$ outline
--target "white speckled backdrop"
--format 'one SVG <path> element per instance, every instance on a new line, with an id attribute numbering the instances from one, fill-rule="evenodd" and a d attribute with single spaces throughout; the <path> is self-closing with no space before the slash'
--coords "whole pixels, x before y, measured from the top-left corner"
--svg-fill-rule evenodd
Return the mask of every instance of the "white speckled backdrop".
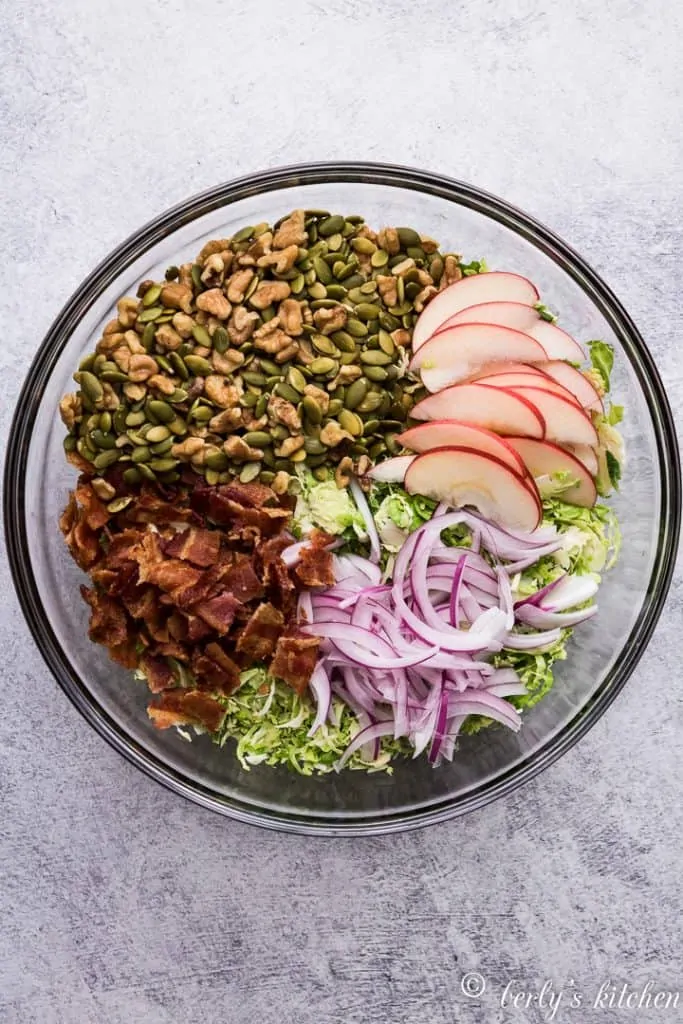
<path id="1" fill-rule="evenodd" d="M 565 1021 L 578 1024 L 683 1019 L 683 993 L 677 1008 L 616 1006 L 622 984 L 639 993 L 683 989 L 680 877 L 681 576 L 646 655 L 621 698 L 576 749 L 517 795 L 452 824 L 386 840 L 316 841 L 262 832 L 204 813 L 140 775 L 96 736 L 63 697 L 34 649 L 11 589 L 4 550 L 0 555 L 0 636 L 4 697 L 0 722 L 0 1020 L 5 1024 L 430 1024 Z M 239 3 L 226 0 L 5 0 L 0 7 L 0 238 L 3 260 L 0 422 L 4 440 L 24 372 L 54 314 L 92 265 L 138 225 L 190 193 L 251 170 L 300 160 L 366 158 L 412 164 L 468 180 L 507 198 L 550 225 L 591 261 L 626 304 L 655 354 L 675 411 L 683 404 L 680 307 L 683 191 L 681 8 L 674 0 L 512 0 L 431 0 L 265 0 Z M 479 971 L 488 987 L 478 999 L 462 994 L 463 974 Z"/>

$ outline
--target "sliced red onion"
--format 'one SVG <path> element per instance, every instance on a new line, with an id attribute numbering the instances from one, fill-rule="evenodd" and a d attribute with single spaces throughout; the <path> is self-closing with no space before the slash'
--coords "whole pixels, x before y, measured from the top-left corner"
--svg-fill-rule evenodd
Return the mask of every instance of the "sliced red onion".
<path id="1" fill-rule="evenodd" d="M 593 605 L 583 609 L 572 612 L 559 613 L 550 611 L 540 607 L 534 607 L 529 605 L 518 610 L 517 616 L 519 620 L 530 626 L 539 629 L 556 628 L 569 628 L 589 619 L 597 612 L 597 606 Z"/>
<path id="2" fill-rule="evenodd" d="M 329 715 L 332 697 L 330 680 L 320 660 L 314 668 L 309 684 L 316 699 L 317 707 L 316 716 L 307 734 L 310 739 L 325 722 Z"/>
<path id="3" fill-rule="evenodd" d="M 367 726 L 359 731 L 344 752 L 342 756 L 335 765 L 336 771 L 340 771 L 352 755 L 358 750 L 370 742 L 378 740 L 385 736 L 391 736 L 394 730 L 393 722 L 379 722 Z"/>
<path id="4" fill-rule="evenodd" d="M 349 483 L 349 488 L 359 511 L 364 521 L 370 545 L 371 559 L 373 562 L 378 563 L 381 556 L 381 546 L 374 519 L 361 486 L 356 479 L 352 477 Z"/>
<path id="5" fill-rule="evenodd" d="M 504 646 L 506 649 L 528 651 L 540 651 L 552 645 L 561 639 L 562 633 L 560 628 L 543 632 L 530 634 L 510 633 L 505 640 Z"/>

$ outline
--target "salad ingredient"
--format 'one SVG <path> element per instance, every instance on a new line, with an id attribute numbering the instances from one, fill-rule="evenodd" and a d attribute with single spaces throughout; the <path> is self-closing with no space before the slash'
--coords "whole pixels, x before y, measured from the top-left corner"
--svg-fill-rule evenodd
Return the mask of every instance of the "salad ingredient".
<path id="1" fill-rule="evenodd" d="M 490 302 L 509 301 L 532 305 L 540 299 L 535 287 L 529 280 L 516 274 L 504 272 L 489 272 L 466 277 L 440 292 L 430 303 L 419 319 L 414 329 L 412 343 L 413 353 L 417 351 L 448 319 L 467 307 Z"/>
<path id="2" fill-rule="evenodd" d="M 504 435 L 530 436 L 542 439 L 545 434 L 545 420 L 534 404 L 522 396 L 507 390 L 499 390 L 475 383 L 455 385 L 424 398 L 413 407 L 412 414 L 413 419 L 436 421 L 452 418 Z"/>
<path id="3" fill-rule="evenodd" d="M 419 424 L 404 431 L 397 439 L 403 446 L 415 452 L 426 452 L 431 449 L 450 446 L 462 446 L 475 449 L 483 453 L 492 455 L 508 465 L 521 476 L 527 476 L 526 466 L 517 452 L 502 438 L 490 431 L 459 420 L 442 420 Z M 373 479 L 379 479 L 375 473 Z"/>
<path id="4" fill-rule="evenodd" d="M 298 476 L 301 486 L 301 490 L 296 502 L 292 525 L 299 535 L 307 535 L 316 527 L 334 535 L 342 534 L 349 530 L 362 539 L 366 536 L 364 520 L 347 489 L 338 487 L 334 480 L 318 481 L 312 474 L 299 472 Z"/>
<path id="5" fill-rule="evenodd" d="M 588 415 L 573 401 L 538 387 L 524 386 L 514 389 L 514 394 L 531 402 L 545 420 L 545 438 L 559 443 L 582 444 L 595 447 L 598 440 L 596 431 Z"/>
<path id="6" fill-rule="evenodd" d="M 398 456 L 383 461 L 372 467 L 368 473 L 368 477 L 376 482 L 389 483 L 402 483 L 405 477 L 407 470 L 415 457 L 411 455 L 405 456 Z"/>
<path id="7" fill-rule="evenodd" d="M 469 378 L 489 362 L 509 360 L 532 363 L 539 363 L 547 360 L 547 355 L 542 346 L 527 335 L 506 327 L 481 324 L 461 324 L 438 332 L 430 337 L 414 354 L 409 367 L 412 372 L 420 371 L 423 384 L 431 393 Z"/>
<path id="8" fill-rule="evenodd" d="M 540 314 L 537 306 L 513 302 L 504 302 L 496 301 L 466 308 L 444 322 L 437 330 L 441 331 L 448 327 L 464 323 L 478 323 L 505 326 L 525 333 L 542 345 L 549 359 L 558 360 L 582 361 L 584 357 L 581 347 L 568 333 Z"/>
<path id="9" fill-rule="evenodd" d="M 551 361 L 541 366 L 544 372 L 568 391 L 573 394 L 583 408 L 589 411 L 603 412 L 603 404 L 600 395 L 586 375 L 565 361 Z"/>
<path id="10" fill-rule="evenodd" d="M 539 375 L 523 373 L 502 373 L 487 376 L 475 382 L 483 385 L 508 389 L 516 391 L 521 387 L 536 387 L 560 396 L 580 407 L 574 395 L 548 377 L 543 377 Z"/>
<path id="11" fill-rule="evenodd" d="M 586 445 L 577 445 L 565 444 L 562 447 L 582 463 L 592 477 L 596 478 L 598 471 L 598 461 L 595 449 Z"/>
<path id="12" fill-rule="evenodd" d="M 462 447 L 447 447 L 420 454 L 408 467 L 404 483 L 407 492 L 425 495 L 456 508 L 468 505 L 475 506 L 485 518 L 514 529 L 533 531 L 540 523 L 542 512 L 541 503 L 533 483 L 508 465 L 493 456 Z"/>
<path id="13" fill-rule="evenodd" d="M 563 500 L 579 506 L 590 507 L 594 505 L 597 499 L 597 490 L 591 475 L 583 464 L 572 454 L 549 441 L 539 441 L 533 439 L 508 437 L 506 442 L 520 455 L 534 479 L 543 497 L 546 485 L 559 475 L 566 476 L 561 493 Z"/>

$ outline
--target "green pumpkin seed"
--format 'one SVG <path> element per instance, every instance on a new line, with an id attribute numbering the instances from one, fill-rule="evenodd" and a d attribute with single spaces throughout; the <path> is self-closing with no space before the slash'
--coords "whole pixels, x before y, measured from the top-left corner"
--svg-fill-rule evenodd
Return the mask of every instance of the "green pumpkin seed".
<path id="1" fill-rule="evenodd" d="M 197 343 L 203 346 L 210 347 L 211 345 L 211 337 L 207 329 L 201 325 L 195 325 L 192 329 L 192 336 Z"/>
<path id="2" fill-rule="evenodd" d="M 345 405 L 348 410 L 354 410 L 363 400 L 368 393 L 369 387 L 367 380 L 360 378 L 351 383 L 346 390 L 345 401 Z"/>
<path id="3" fill-rule="evenodd" d="M 312 265 L 317 277 L 318 281 L 325 285 L 331 283 L 332 279 L 332 274 L 325 260 L 321 256 L 317 255 L 312 258 Z"/>
<path id="4" fill-rule="evenodd" d="M 132 501 L 133 499 L 130 495 L 129 496 L 116 498 L 109 502 L 106 507 L 108 512 L 115 514 L 125 509 Z"/>
<path id="5" fill-rule="evenodd" d="M 392 357 L 381 350 L 377 349 L 378 350 L 367 350 L 361 353 L 360 358 L 361 363 L 370 366 L 380 366 L 384 367 L 392 362 Z"/>
<path id="6" fill-rule="evenodd" d="M 440 282 L 444 269 L 444 263 L 443 258 L 439 255 L 434 255 L 429 264 L 429 273 L 436 285 Z"/>
<path id="7" fill-rule="evenodd" d="M 307 453 L 303 447 L 291 455 L 290 460 L 293 463 L 300 463 L 306 461 Z"/>
<path id="8" fill-rule="evenodd" d="M 355 363 L 357 357 L 355 351 L 353 352 L 344 352 L 340 354 L 339 360 L 342 365 L 349 365 Z"/>
<path id="9" fill-rule="evenodd" d="M 298 391 L 297 391 L 285 382 L 281 382 L 275 386 L 274 393 L 288 401 L 295 403 L 298 403 L 301 397 Z"/>
<path id="10" fill-rule="evenodd" d="M 150 461 L 149 466 L 155 473 L 165 473 L 174 469 L 178 464 L 178 460 L 174 458 L 169 457 L 165 458 L 154 459 Z"/>
<path id="11" fill-rule="evenodd" d="M 345 219 L 340 215 L 334 215 L 326 218 L 318 223 L 318 233 L 322 238 L 327 238 L 343 230 L 345 223 Z"/>
<path id="12" fill-rule="evenodd" d="M 379 334 L 379 347 L 384 353 L 393 358 L 396 352 L 396 347 L 390 334 L 383 329 L 380 329 Z"/>
<path id="13" fill-rule="evenodd" d="M 356 343 L 353 337 L 345 331 L 340 330 L 333 333 L 329 336 L 336 345 L 340 351 L 347 353 L 354 353 L 356 349 Z"/>
<path id="14" fill-rule="evenodd" d="M 369 295 L 374 295 L 377 291 L 377 282 L 373 280 L 370 280 L 361 285 L 359 289 L 360 293 L 366 296 Z"/>
<path id="15" fill-rule="evenodd" d="M 363 321 L 368 321 L 377 319 L 382 311 L 379 305 L 371 303 L 364 302 L 357 305 L 354 311 L 357 318 Z"/>
<path id="16" fill-rule="evenodd" d="M 270 470 L 261 470 L 259 478 L 260 482 L 267 485 L 271 484 L 275 477 L 275 473 Z"/>
<path id="17" fill-rule="evenodd" d="M 230 463 L 227 454 L 221 451 L 216 451 L 209 454 L 205 457 L 205 464 L 207 468 L 219 472 L 227 469 Z"/>
<path id="18" fill-rule="evenodd" d="M 169 359 L 172 369 L 178 377 L 179 376 L 184 381 L 188 380 L 190 376 L 187 366 L 181 357 L 175 351 L 170 353 Z"/>
<path id="19" fill-rule="evenodd" d="M 180 271 L 178 267 L 173 264 L 166 269 L 165 274 L 165 279 L 168 281 L 172 281 L 177 280 L 180 274 Z"/>
<path id="20" fill-rule="evenodd" d="M 164 311 L 162 307 L 158 306 L 154 306 L 143 310 L 138 316 L 138 323 L 145 324 L 155 321 L 161 316 L 162 316 Z"/>
<path id="21" fill-rule="evenodd" d="M 114 449 L 116 445 L 116 439 L 113 434 L 104 432 L 101 430 L 95 430 L 91 432 L 90 437 L 95 446 L 100 449 L 109 450 Z"/>
<path id="22" fill-rule="evenodd" d="M 262 387 L 266 386 L 267 380 L 266 376 L 263 374 L 250 371 L 246 371 L 242 373 L 242 378 L 246 383 L 256 387 Z"/>
<path id="23" fill-rule="evenodd" d="M 78 438 L 76 444 L 76 450 L 82 457 L 92 462 L 97 455 L 96 450 L 92 449 L 86 442 L 84 438 Z"/>
<path id="24" fill-rule="evenodd" d="M 307 435 L 304 442 L 304 450 L 307 454 L 314 455 L 319 455 L 324 454 L 327 450 L 326 446 L 318 439 Z"/>
<path id="25" fill-rule="evenodd" d="M 354 304 L 366 302 L 366 295 L 361 291 L 361 287 L 351 289 L 348 293 L 348 301 Z"/>
<path id="26" fill-rule="evenodd" d="M 87 397 L 91 401 L 95 404 L 101 400 L 104 392 L 100 382 L 94 374 L 88 371 L 83 371 L 78 374 L 78 382 L 82 390 Z"/>
<path id="27" fill-rule="evenodd" d="M 380 313 L 379 320 L 380 327 L 389 332 L 399 329 L 401 326 L 401 321 L 387 312 L 384 311 Z"/>
<path id="28" fill-rule="evenodd" d="M 309 302 L 310 309 L 314 311 L 320 309 L 330 309 L 335 308 L 338 304 L 337 300 L 325 298 L 326 299 L 316 299 Z"/>
<path id="29" fill-rule="evenodd" d="M 323 416 L 322 409 L 313 397 L 307 394 L 302 401 L 302 405 L 306 418 L 310 424 L 317 425 L 321 423 Z"/>
<path id="30" fill-rule="evenodd" d="M 330 337 L 320 334 L 316 334 L 311 337 L 311 343 L 316 350 L 323 355 L 335 357 L 339 355 L 339 350 Z M 320 372 L 315 370 L 314 370 L 314 372 Z"/>
<path id="31" fill-rule="evenodd" d="M 348 280 L 353 276 L 355 276 L 355 272 L 358 265 L 356 260 L 351 260 L 334 274 L 339 282 L 344 282 Z"/>
<path id="32" fill-rule="evenodd" d="M 343 409 L 343 402 L 339 399 L 333 399 L 329 402 L 328 411 L 328 416 L 332 418 L 336 417 Z"/>
<path id="33" fill-rule="evenodd" d="M 375 418 L 370 418 L 365 421 L 363 431 L 363 437 L 371 435 L 377 431 L 380 425 L 380 421 Z"/>
<path id="34" fill-rule="evenodd" d="M 302 394 L 306 386 L 307 382 L 305 377 L 298 368 L 292 367 L 287 371 L 286 381 L 293 389 Z"/>
<path id="35" fill-rule="evenodd" d="M 268 432 L 255 430 L 245 433 L 243 439 L 248 446 L 256 448 L 262 448 L 272 444 L 272 436 Z"/>
<path id="36" fill-rule="evenodd" d="M 356 408 L 357 413 L 362 414 L 377 411 L 381 405 L 383 400 L 383 396 L 375 392 L 369 392 L 360 404 Z M 372 370 L 377 370 L 382 368 L 372 368 Z"/>
<path id="37" fill-rule="evenodd" d="M 77 439 L 74 435 L 70 434 L 63 439 L 63 447 L 66 452 L 71 452 L 76 450 L 77 444 Z"/>
<path id="38" fill-rule="evenodd" d="M 298 295 L 303 291 L 306 283 L 303 273 L 297 273 L 295 277 L 290 282 L 290 287 L 293 294 Z M 261 478 L 263 478 L 264 472 L 261 473 Z"/>
<path id="39" fill-rule="evenodd" d="M 374 382 L 385 382 L 388 378 L 388 373 L 386 367 L 375 365 L 364 366 L 364 375 L 370 380 Z"/>
<path id="40" fill-rule="evenodd" d="M 142 298 L 142 305 L 146 308 L 153 307 L 161 295 L 162 287 L 160 284 L 155 284 L 146 290 Z"/>
<path id="41" fill-rule="evenodd" d="M 146 432 L 145 438 L 147 442 L 154 444 L 164 441 L 170 437 L 170 431 L 167 426 L 161 425 L 150 427 Z"/>
<path id="42" fill-rule="evenodd" d="M 415 282 L 405 284 L 404 292 L 406 299 L 412 303 L 415 299 L 421 290 L 421 285 Z"/>
<path id="43" fill-rule="evenodd" d="M 258 394 L 252 392 L 248 392 L 243 395 L 240 399 L 240 405 L 245 408 L 253 408 L 258 400 L 259 396 Z"/>
<path id="44" fill-rule="evenodd" d="M 426 258 L 426 254 L 424 250 L 421 246 L 408 246 L 406 249 L 406 253 L 408 257 L 413 259 L 418 265 L 423 265 Z"/>
<path id="45" fill-rule="evenodd" d="M 375 443 L 368 449 L 368 454 L 371 459 L 375 462 L 386 450 L 386 446 L 382 438 L 382 440 Z"/>
<path id="46" fill-rule="evenodd" d="M 170 451 L 175 442 L 174 437 L 170 437 L 163 441 L 150 446 L 152 453 L 157 456 L 159 455 L 163 455 Z"/>
<path id="47" fill-rule="evenodd" d="M 254 233 L 254 226 L 245 226 L 234 234 L 231 240 L 233 244 L 238 244 L 250 240 Z"/>
<path id="48" fill-rule="evenodd" d="M 334 376 L 338 371 L 339 365 L 336 360 L 325 356 L 322 356 L 313 360 L 309 365 L 313 374 L 317 376 Z"/>
<path id="49" fill-rule="evenodd" d="M 369 332 L 367 326 L 359 320 L 354 318 L 347 319 L 346 327 L 346 331 L 355 338 L 366 337 Z"/>
<path id="50" fill-rule="evenodd" d="M 254 407 L 254 414 L 257 419 L 266 414 L 269 398 L 268 394 L 263 393 L 258 399 Z"/>
<path id="51" fill-rule="evenodd" d="M 329 298 L 338 301 L 343 301 L 347 295 L 347 290 L 342 284 L 331 284 L 327 286 L 327 294 Z"/>
<path id="52" fill-rule="evenodd" d="M 110 413 L 106 411 L 99 416 L 99 423 L 98 421 L 99 429 L 105 433 L 109 433 L 111 430 L 113 421 Z"/>
<path id="53" fill-rule="evenodd" d="M 126 484 L 131 485 L 139 483 L 141 476 L 137 467 L 128 467 L 123 474 L 123 479 Z"/>
<path id="54" fill-rule="evenodd" d="M 282 374 L 282 369 L 278 364 L 266 358 L 259 356 L 259 364 L 261 372 L 266 373 L 269 377 L 276 376 L 279 378 Z"/>
<path id="55" fill-rule="evenodd" d="M 382 249 L 378 249 L 371 255 L 371 266 L 378 269 L 386 266 L 389 260 L 389 253 Z"/>
<path id="56" fill-rule="evenodd" d="M 216 470 L 204 467 L 203 471 L 206 481 L 210 486 L 214 486 L 218 484 L 220 479 L 220 473 Z"/>
<path id="57" fill-rule="evenodd" d="M 248 462 L 243 465 L 239 475 L 240 482 L 245 483 L 249 483 L 257 478 L 261 470 L 261 462 Z"/>
<path id="58" fill-rule="evenodd" d="M 371 255 L 377 251 L 377 247 L 370 239 L 363 237 L 357 237 L 352 239 L 351 246 L 354 251 L 366 255 Z"/>
<path id="59" fill-rule="evenodd" d="M 357 273 L 355 273 L 344 279 L 344 287 L 346 287 L 347 291 L 360 287 L 365 283 L 365 278 Z"/>
<path id="60" fill-rule="evenodd" d="M 78 368 L 79 372 L 88 371 L 92 371 L 98 357 L 95 353 L 91 353 L 84 357 L 79 364 Z"/>
<path id="61" fill-rule="evenodd" d="M 148 353 L 152 351 L 155 341 L 155 336 L 157 327 L 156 323 L 152 322 L 145 325 L 141 338 L 141 342 L 143 346 Z"/>
<path id="62" fill-rule="evenodd" d="M 98 471 L 104 470 L 110 467 L 119 460 L 121 454 L 119 450 L 114 449 L 100 452 L 93 460 L 93 464 Z"/>
<path id="63" fill-rule="evenodd" d="M 387 433 L 384 438 L 387 449 L 393 456 L 401 450 L 401 446 L 397 439 L 397 435 L 394 433 Z"/>
<path id="64" fill-rule="evenodd" d="M 139 463 L 136 468 L 141 476 L 145 479 L 151 482 L 155 482 L 157 478 L 155 473 L 149 466 L 144 463 Z"/>
<path id="65" fill-rule="evenodd" d="M 343 237 L 341 233 L 336 233 L 327 239 L 328 250 L 331 252 L 338 252 L 342 247 L 344 241 Z"/>
<path id="66" fill-rule="evenodd" d="M 203 269 L 200 264 L 193 264 L 191 268 L 191 277 L 195 290 L 200 291 L 204 291 L 204 285 L 201 279 Z"/>
<path id="67" fill-rule="evenodd" d="M 175 419 L 176 414 L 172 407 L 167 402 L 160 400 L 152 400 L 147 403 L 147 411 L 155 418 L 162 423 L 168 424 Z"/>
<path id="68" fill-rule="evenodd" d="M 172 375 L 172 369 L 169 360 L 166 356 L 162 355 L 157 355 L 155 358 L 160 368 L 167 374 Z"/>
<path id="69" fill-rule="evenodd" d="M 212 339 L 213 347 L 218 353 L 223 354 L 229 348 L 230 342 L 229 336 L 225 328 L 218 326 L 215 331 Z"/>
<path id="70" fill-rule="evenodd" d="M 421 239 L 418 233 L 414 229 L 407 227 L 400 227 L 396 229 L 401 246 L 405 249 L 409 246 L 416 246 L 421 247 Z"/>
<path id="71" fill-rule="evenodd" d="M 339 422 L 343 429 L 347 431 L 355 437 L 360 437 L 363 432 L 363 423 L 360 417 L 355 413 L 347 409 L 342 409 L 338 415 Z"/>
<path id="72" fill-rule="evenodd" d="M 125 426 L 133 428 L 142 425 L 146 421 L 145 413 L 141 410 L 130 413 L 125 418 Z"/>
<path id="73" fill-rule="evenodd" d="M 196 422 L 201 423 L 207 422 L 212 419 L 215 413 L 214 409 L 205 405 L 199 405 L 191 412 L 191 416 Z"/>
<path id="74" fill-rule="evenodd" d="M 135 446 L 131 454 L 131 459 L 134 463 L 147 462 L 151 457 L 151 450 L 146 444 Z"/>

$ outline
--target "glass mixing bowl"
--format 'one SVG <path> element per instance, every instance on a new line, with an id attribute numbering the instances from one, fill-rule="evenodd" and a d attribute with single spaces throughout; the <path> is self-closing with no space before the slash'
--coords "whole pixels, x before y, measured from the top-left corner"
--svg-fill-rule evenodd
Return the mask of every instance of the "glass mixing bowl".
<path id="1" fill-rule="evenodd" d="M 29 371 L 12 426 L 6 463 L 5 524 L 12 571 L 25 616 L 44 658 L 67 695 L 88 720 L 118 751 L 159 782 L 204 806 L 240 820 L 294 832 L 348 835 L 385 833 L 420 826 L 462 814 L 520 786 L 558 758 L 596 722 L 628 679 L 644 650 L 664 603 L 672 572 L 679 530 L 681 481 L 675 433 L 662 384 L 642 338 L 615 296 L 577 254 L 539 223 L 504 202 L 473 187 L 432 174 L 394 166 L 342 163 L 298 166 L 261 173 L 213 188 L 161 215 L 122 244 L 82 284 L 58 316 Z M 485 256 L 491 268 L 517 271 L 535 281 L 545 302 L 561 312 L 561 323 L 582 341 L 600 337 L 615 345 L 614 396 L 626 409 L 624 428 L 629 456 L 621 491 L 613 500 L 625 535 L 620 562 L 605 578 L 599 596 L 600 614 L 583 625 L 570 644 L 568 660 L 558 664 L 552 692 L 526 715 L 519 735 L 496 727 L 462 739 L 454 762 L 434 769 L 423 759 L 398 763 L 394 775 L 347 772 L 308 779 L 282 768 L 257 767 L 244 772 L 229 747 L 220 750 L 205 737 L 188 744 L 175 731 L 155 731 L 145 712 L 147 691 L 87 638 L 87 610 L 78 593 L 83 576 L 68 554 L 57 521 L 75 477 L 61 450 L 64 430 L 56 409 L 61 395 L 74 387 L 71 376 L 84 353 L 93 346 L 120 296 L 134 292 L 141 279 L 161 277 L 167 265 L 190 259 L 208 238 L 228 236 L 244 225 L 275 220 L 297 206 L 361 214 L 373 225 L 408 224 L 439 240 L 444 249 L 463 253 L 467 259 Z"/>

